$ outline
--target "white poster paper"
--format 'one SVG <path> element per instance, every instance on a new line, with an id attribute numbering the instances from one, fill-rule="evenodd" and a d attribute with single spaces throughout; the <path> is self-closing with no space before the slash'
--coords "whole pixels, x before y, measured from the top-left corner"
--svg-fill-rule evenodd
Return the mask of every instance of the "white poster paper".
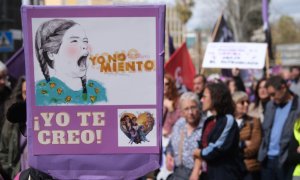
<path id="1" fill-rule="evenodd" d="M 203 62 L 203 68 L 225 68 L 255 69 L 261 69 L 264 67 L 266 54 L 267 50 L 267 43 L 209 43 L 206 50 L 205 55 Z"/>

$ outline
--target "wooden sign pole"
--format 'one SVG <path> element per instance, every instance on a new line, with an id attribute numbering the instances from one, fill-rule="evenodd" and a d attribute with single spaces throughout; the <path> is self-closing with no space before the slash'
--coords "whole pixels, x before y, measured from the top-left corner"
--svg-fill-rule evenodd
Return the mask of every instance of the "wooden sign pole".
<path id="1" fill-rule="evenodd" d="M 216 38 L 217 32 L 219 29 L 219 28 L 223 14 L 223 10 L 222 13 L 219 17 L 215 27 L 212 34 L 211 38 L 212 40 L 210 41 L 214 42 L 215 38 Z M 205 72 L 205 67 L 204 69 L 202 65 L 201 68 L 200 74 L 204 74 Z M 202 63 L 203 65 L 203 62 Z"/>
<path id="2" fill-rule="evenodd" d="M 269 60 L 270 62 L 268 53 L 268 49 L 267 47 L 266 54 L 266 73 L 265 71 L 266 75 L 267 80 L 268 79 L 270 75 L 269 70 L 270 64 Z"/>

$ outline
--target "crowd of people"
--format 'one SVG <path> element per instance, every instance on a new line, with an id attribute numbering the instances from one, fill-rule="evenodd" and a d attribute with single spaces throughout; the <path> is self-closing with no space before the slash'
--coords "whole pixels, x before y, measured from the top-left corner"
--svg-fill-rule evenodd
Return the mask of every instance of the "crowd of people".
<path id="1" fill-rule="evenodd" d="M 10 82 L 6 65 L 0 62 L 0 109 L 1 107 L 0 114 L 1 114 L 0 119 L 1 130 L 0 137 L 0 179 L 8 180 L 13 179 L 15 175 L 22 170 L 29 168 L 28 164 L 27 155 L 26 123 L 26 113 L 22 113 L 21 111 L 11 113 L 10 116 L 14 116 L 14 118 L 7 118 L 7 114 L 10 110 L 9 108 L 14 105 L 14 108 L 19 108 L 20 104 L 25 105 L 26 95 L 26 81 L 24 76 L 21 76 L 14 85 Z M 19 115 L 21 114 L 25 114 L 25 116 Z"/>
<path id="2" fill-rule="evenodd" d="M 231 78 L 212 80 L 201 74 L 196 75 L 193 81 L 194 87 L 192 91 L 180 93 L 176 86 L 176 81 L 168 74 L 164 74 L 164 92 L 162 128 L 163 143 L 162 154 L 162 167 L 155 173 L 151 173 L 151 178 L 181 180 L 186 179 L 193 180 L 200 179 L 216 180 L 220 179 L 231 180 L 237 179 L 255 180 L 266 179 L 284 180 L 300 178 L 300 98 L 300 67 L 290 67 L 290 77 L 275 75 L 268 78 L 263 78 L 253 81 L 251 86 L 246 86 L 239 74 L 238 70 L 234 69 Z M 12 86 L 9 82 L 7 67 L 0 61 L 0 125 L 1 129 L 0 140 L 0 178 L 7 180 L 13 179 L 19 172 L 28 168 L 26 130 L 26 117 L 20 118 L 20 120 L 14 121 L 6 115 L 12 105 L 26 102 L 26 79 L 22 77 Z M 128 132 L 129 136 L 134 137 L 134 122 L 124 118 L 124 131 Z M 137 140 L 132 138 L 130 144 Z M 163 173 L 168 174 L 163 177 Z"/>
<path id="3" fill-rule="evenodd" d="M 277 180 L 300 179 L 300 101 L 298 97 L 300 92 L 300 67 L 290 67 L 290 76 L 284 76 L 280 74 L 274 75 L 268 78 L 264 77 L 253 81 L 251 86 L 244 84 L 238 69 L 232 69 L 232 77 L 211 79 L 199 74 L 194 77 L 194 89 L 190 92 L 178 93 L 174 79 L 169 75 L 165 73 L 164 82 L 164 92 L 163 135 L 162 166 L 156 179 L 192 180 L 197 179 L 211 179 L 216 180 L 221 179 L 232 180 L 236 179 L 257 180 L 267 180 L 272 179 Z"/>

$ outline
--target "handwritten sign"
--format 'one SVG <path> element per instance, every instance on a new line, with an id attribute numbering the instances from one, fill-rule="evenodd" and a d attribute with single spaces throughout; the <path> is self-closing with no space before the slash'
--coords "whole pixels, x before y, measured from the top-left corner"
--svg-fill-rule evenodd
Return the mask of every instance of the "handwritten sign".
<path id="1" fill-rule="evenodd" d="M 264 66 L 266 54 L 267 47 L 267 43 L 209 43 L 206 50 L 205 55 L 203 62 L 203 68 L 230 68 L 251 69 L 262 69 Z"/>

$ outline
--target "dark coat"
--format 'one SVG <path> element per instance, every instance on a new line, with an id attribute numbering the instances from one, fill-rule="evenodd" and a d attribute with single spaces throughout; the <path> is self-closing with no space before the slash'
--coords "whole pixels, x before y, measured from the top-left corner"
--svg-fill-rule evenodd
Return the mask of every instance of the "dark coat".
<path id="1" fill-rule="evenodd" d="M 11 93 L 11 92 L 10 88 L 6 87 L 5 87 L 1 90 L 0 95 L 0 132 L 2 128 L 6 118 L 5 119 L 6 107 L 6 102 L 8 99 Z"/>
<path id="2" fill-rule="evenodd" d="M 280 168 L 285 164 L 288 156 L 288 147 L 293 134 L 293 128 L 295 121 L 299 116 L 300 112 L 300 102 L 299 97 L 295 95 L 292 101 L 292 105 L 286 121 L 285 123 L 281 134 L 280 143 L 279 161 L 278 166 Z M 273 101 L 269 101 L 269 102 L 266 107 L 264 117 L 264 121 L 262 125 L 262 129 L 263 137 L 258 156 L 258 160 L 262 162 L 263 161 L 267 158 L 267 154 L 270 142 L 270 138 L 276 110 L 276 107 Z"/>
<path id="3" fill-rule="evenodd" d="M 243 174 L 245 173 L 245 166 L 243 162 L 241 154 L 239 151 L 239 129 L 235 120 L 230 114 L 226 116 L 216 116 L 216 124 L 207 137 L 208 145 L 207 147 L 203 147 L 203 139 L 200 141 L 201 157 L 207 164 L 207 178 L 210 180 L 217 180 L 221 179 L 226 180 L 232 180 L 239 179 L 243 178 Z M 215 118 L 210 116 L 205 122 L 204 127 L 202 132 L 204 132 L 206 128 L 209 121 L 213 121 Z"/>

